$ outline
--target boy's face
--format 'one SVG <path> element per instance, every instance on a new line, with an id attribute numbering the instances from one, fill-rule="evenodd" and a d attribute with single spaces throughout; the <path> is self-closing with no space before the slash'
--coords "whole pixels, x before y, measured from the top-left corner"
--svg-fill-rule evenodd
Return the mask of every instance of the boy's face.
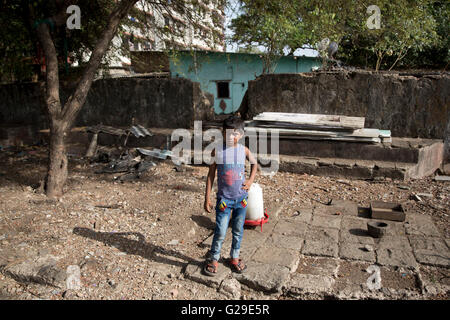
<path id="1" fill-rule="evenodd" d="M 238 141 L 243 137 L 243 134 L 241 130 L 237 129 L 226 129 L 224 133 L 224 138 L 227 146 L 232 146 L 237 145 Z"/>

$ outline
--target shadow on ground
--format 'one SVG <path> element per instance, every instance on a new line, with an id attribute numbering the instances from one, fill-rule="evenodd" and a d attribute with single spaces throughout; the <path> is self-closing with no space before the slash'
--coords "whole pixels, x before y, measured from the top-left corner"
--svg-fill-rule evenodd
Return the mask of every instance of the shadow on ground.
<path id="1" fill-rule="evenodd" d="M 199 226 L 207 229 L 214 230 L 215 228 L 215 223 L 210 217 L 199 215 L 192 215 L 191 217 L 194 222 Z"/>
<path id="2" fill-rule="evenodd" d="M 133 232 L 112 233 L 108 232 L 97 232 L 87 228 L 79 227 L 75 227 L 73 230 L 73 234 L 104 243 L 105 245 L 112 246 L 123 252 L 133 255 L 138 255 L 152 261 L 176 266 L 183 267 L 188 263 L 193 263 L 198 261 L 173 250 L 168 250 L 162 247 L 145 242 L 145 238 L 141 233 Z M 128 238 L 131 236 L 137 238 L 137 240 Z M 181 262 L 175 259 L 181 259 L 187 262 Z"/>

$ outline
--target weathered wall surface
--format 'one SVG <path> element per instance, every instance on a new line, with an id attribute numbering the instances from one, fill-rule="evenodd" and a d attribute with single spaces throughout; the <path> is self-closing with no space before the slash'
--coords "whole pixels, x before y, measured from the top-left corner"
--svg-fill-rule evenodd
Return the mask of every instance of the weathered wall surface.
<path id="1" fill-rule="evenodd" d="M 365 117 L 365 127 L 391 130 L 394 137 L 416 137 L 442 139 L 446 140 L 446 159 L 450 159 L 450 77 L 449 73 L 442 75 L 403 76 L 396 74 L 387 74 L 358 71 L 356 72 L 329 72 L 265 75 L 249 82 L 248 93 L 248 105 L 242 109 L 247 119 L 251 118 L 257 114 L 264 111 L 330 114 Z"/>
<path id="2" fill-rule="evenodd" d="M 83 107 L 77 118 L 75 126 L 87 126 L 101 123 L 107 125 L 122 127 L 132 125 L 132 118 L 135 118 L 135 123 L 148 127 L 184 128 L 193 127 L 193 120 L 211 119 L 214 117 L 213 102 L 213 97 L 209 94 L 202 92 L 199 84 L 186 79 L 172 79 L 164 78 L 158 79 L 126 78 L 99 80 L 94 82 Z M 37 129 L 48 128 L 47 121 L 44 111 L 44 102 L 38 84 L 32 83 L 28 84 L 16 84 L 0 86 L 0 119 L 1 127 L 31 126 Z M 61 93 L 62 102 L 66 100 L 70 91 L 63 89 Z"/>

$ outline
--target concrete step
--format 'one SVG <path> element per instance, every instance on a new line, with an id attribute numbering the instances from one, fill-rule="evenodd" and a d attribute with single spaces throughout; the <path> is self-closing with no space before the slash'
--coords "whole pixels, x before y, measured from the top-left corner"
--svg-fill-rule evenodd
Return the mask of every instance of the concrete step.
<path id="1" fill-rule="evenodd" d="M 355 159 L 365 160 L 418 163 L 420 157 L 427 156 L 423 153 L 432 153 L 439 152 L 439 149 L 443 149 L 443 141 L 436 139 L 423 139 L 403 138 L 393 137 L 391 143 L 380 143 L 374 144 L 368 143 L 320 140 L 286 139 L 280 137 L 277 153 L 284 155 L 289 155 L 309 157 L 330 158 Z M 271 153 L 271 139 L 266 139 L 261 141 L 267 148 L 267 153 Z M 246 145 L 249 146 L 249 140 L 246 138 Z M 260 142 L 258 141 L 258 148 Z"/>
<path id="2" fill-rule="evenodd" d="M 262 168 L 261 170 L 267 172 L 276 167 L 278 171 L 322 176 L 326 176 L 350 179 L 374 179 L 378 177 L 389 178 L 402 181 L 424 177 L 435 171 L 439 167 L 433 168 L 427 168 L 422 164 L 417 164 L 401 162 L 361 160 L 357 159 L 327 158 L 308 157 L 296 156 L 280 155 L 277 161 L 275 156 L 258 155 L 258 161 Z"/>

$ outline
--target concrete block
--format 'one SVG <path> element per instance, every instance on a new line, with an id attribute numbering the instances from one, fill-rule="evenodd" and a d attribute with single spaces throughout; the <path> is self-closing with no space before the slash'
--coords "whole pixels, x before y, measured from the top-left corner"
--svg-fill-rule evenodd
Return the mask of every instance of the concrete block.
<path id="1" fill-rule="evenodd" d="M 450 251 L 446 244 L 442 239 L 438 238 L 423 237 L 413 236 L 409 237 L 411 245 L 418 262 L 422 264 L 442 267 L 449 268 L 450 266 Z"/>
<path id="2" fill-rule="evenodd" d="M 297 268 L 299 260 L 299 255 L 298 251 L 294 250 L 265 245 L 265 246 L 259 248 L 255 253 L 252 258 L 253 261 L 259 262 L 267 264 L 274 264 L 288 268 L 292 272 Z"/>
<path id="3" fill-rule="evenodd" d="M 318 241 L 307 239 L 306 241 L 305 239 L 305 244 L 301 252 L 305 255 L 319 256 L 332 257 L 337 257 L 338 255 L 339 248 L 337 243 L 332 242 L 328 242 Z"/>
<path id="4" fill-rule="evenodd" d="M 330 276 L 326 276 L 306 274 L 294 274 L 291 278 L 289 282 L 289 286 L 288 291 L 291 295 L 298 296 L 302 298 L 305 298 L 313 296 L 322 296 L 330 293 L 335 282 L 335 280 Z"/>
<path id="5" fill-rule="evenodd" d="M 352 243 L 374 245 L 374 239 L 368 234 L 367 229 L 367 221 L 370 220 L 360 218 L 348 217 L 344 216 L 342 220 L 340 232 L 340 243 L 346 242 L 350 242 Z"/>
<path id="6" fill-rule="evenodd" d="M 333 229 L 334 228 L 318 227 L 310 227 L 307 232 L 306 235 L 305 240 L 310 240 L 328 242 L 332 242 L 337 243 L 339 239 L 339 230 Z"/>
<path id="7" fill-rule="evenodd" d="M 295 208 L 294 212 L 287 218 L 285 219 L 287 220 L 291 220 L 295 222 L 300 222 L 308 224 L 311 222 L 312 215 L 313 209 L 312 207 L 308 207 L 304 208 Z"/>
<path id="8" fill-rule="evenodd" d="M 375 251 L 367 251 L 364 244 L 357 243 L 351 242 L 343 242 L 345 243 L 340 243 L 339 248 L 339 257 L 343 259 L 354 260 L 373 262 L 377 261 L 376 260 Z"/>
<path id="9" fill-rule="evenodd" d="M 253 261 L 249 261 L 247 265 L 247 271 L 241 274 L 233 273 L 233 277 L 243 284 L 255 290 L 262 291 L 269 293 L 281 292 L 282 289 L 285 288 L 289 280 L 290 270 L 286 267 L 270 264 L 265 264 L 258 262 Z"/>
<path id="10" fill-rule="evenodd" d="M 377 261 L 380 265 L 391 266 L 400 266 L 404 267 L 413 268 L 417 267 L 418 265 L 412 252 L 413 251 L 385 248 L 380 248 L 376 250 L 377 257 Z"/>
<path id="11" fill-rule="evenodd" d="M 434 224 L 431 216 L 424 215 L 412 213 L 407 215 L 405 223 L 406 234 L 409 235 L 423 236 L 440 237 L 440 233 Z"/>
<path id="12" fill-rule="evenodd" d="M 288 236 L 293 236 L 301 238 L 304 238 L 307 228 L 307 224 L 290 220 L 282 220 L 277 223 L 274 228 L 273 233 Z"/>
<path id="13" fill-rule="evenodd" d="M 304 243 L 304 239 L 293 236 L 286 236 L 279 234 L 273 233 L 267 240 L 265 244 L 269 246 L 274 246 L 280 248 L 290 249 L 300 251 Z"/>
<path id="14" fill-rule="evenodd" d="M 320 227 L 332 228 L 339 229 L 340 227 L 342 216 L 338 215 L 325 215 L 315 214 L 312 219 L 311 225 L 313 226 Z"/>

